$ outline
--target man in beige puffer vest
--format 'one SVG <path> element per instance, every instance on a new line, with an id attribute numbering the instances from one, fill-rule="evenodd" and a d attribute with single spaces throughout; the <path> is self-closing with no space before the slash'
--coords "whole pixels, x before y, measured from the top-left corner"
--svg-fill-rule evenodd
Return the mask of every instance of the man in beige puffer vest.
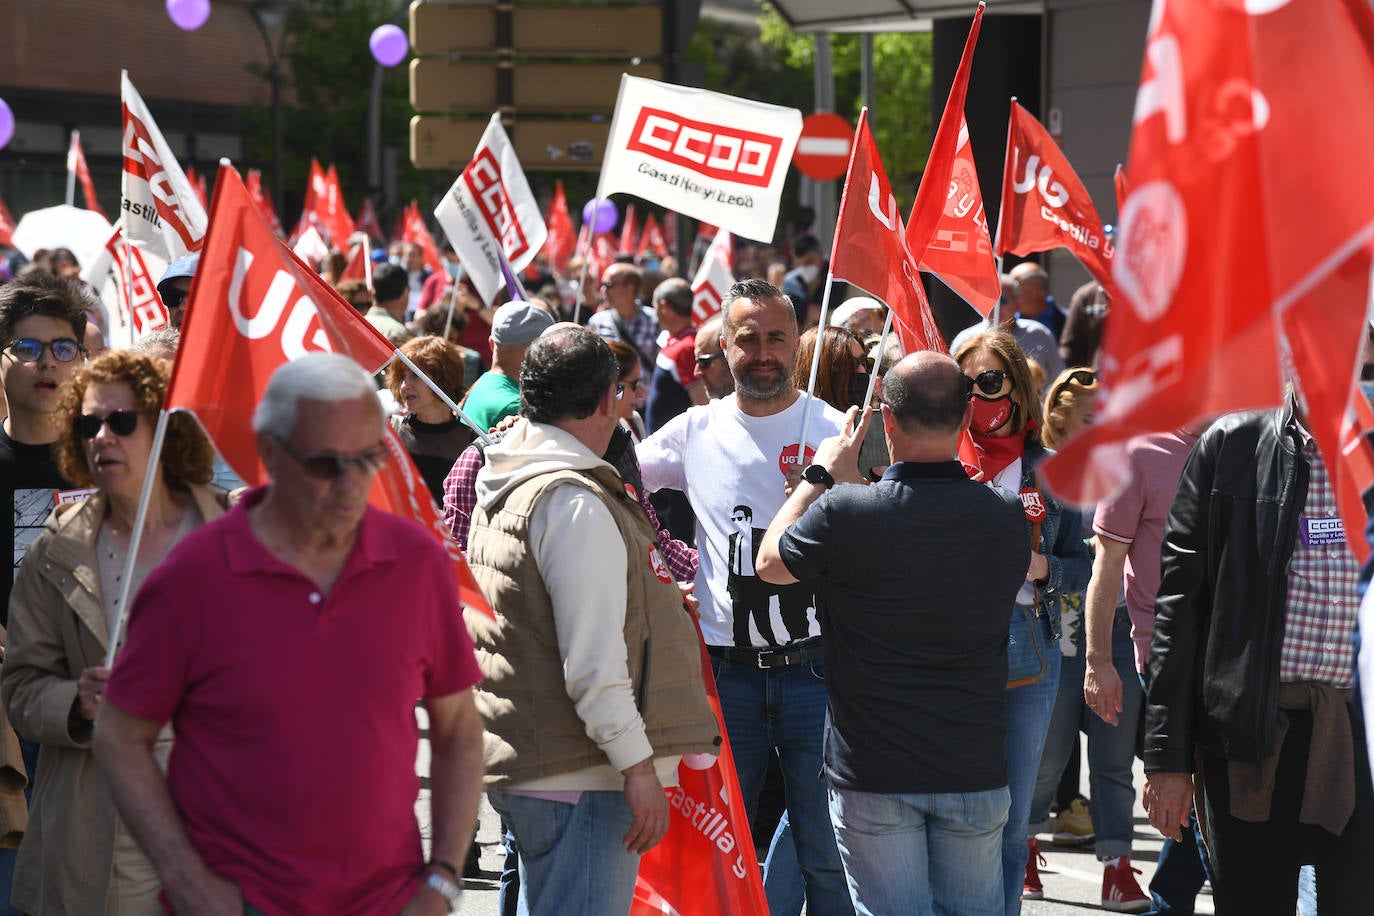
<path id="1" fill-rule="evenodd" d="M 522 913 L 626 914 L 632 901 L 639 858 L 665 835 L 670 815 L 664 787 L 674 785 L 681 755 L 715 752 L 720 737 L 703 688 L 697 633 L 658 547 L 653 527 L 612 466 L 602 460 L 617 420 L 615 402 L 621 394 L 614 355 L 604 341 L 582 328 L 560 328 L 533 343 L 520 368 L 521 421 L 486 451 L 486 465 L 477 477 L 477 503 L 469 544 L 469 562 L 495 612 L 495 620 L 474 614 L 467 617 L 484 677 L 476 697 L 486 728 L 484 758 L 489 799 L 513 833 L 520 862 Z"/>

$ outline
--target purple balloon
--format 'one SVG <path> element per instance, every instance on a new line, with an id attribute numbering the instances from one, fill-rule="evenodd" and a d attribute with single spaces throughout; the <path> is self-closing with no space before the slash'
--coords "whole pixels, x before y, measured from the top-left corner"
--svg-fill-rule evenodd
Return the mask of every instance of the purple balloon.
<path id="1" fill-rule="evenodd" d="M 585 204 L 583 210 L 583 223 L 592 225 L 594 234 L 610 231 L 618 224 L 619 216 L 617 208 L 613 201 L 605 199 L 599 201 L 592 199 Z M 595 214 L 592 213 L 594 204 L 596 208 Z"/>
<path id="2" fill-rule="evenodd" d="M 15 120 L 12 111 L 6 102 L 0 98 L 0 148 L 6 146 L 13 136 L 15 125 Z"/>
<path id="3" fill-rule="evenodd" d="M 369 46 L 373 57 L 380 64 L 387 67 L 392 67 L 402 62 L 409 52 L 408 40 L 404 30 L 393 24 L 378 26 L 372 33 L 369 40 Z"/>
<path id="4" fill-rule="evenodd" d="M 166 10 L 173 23 L 185 31 L 193 31 L 199 29 L 207 21 L 211 11 L 210 0 L 166 0 Z"/>

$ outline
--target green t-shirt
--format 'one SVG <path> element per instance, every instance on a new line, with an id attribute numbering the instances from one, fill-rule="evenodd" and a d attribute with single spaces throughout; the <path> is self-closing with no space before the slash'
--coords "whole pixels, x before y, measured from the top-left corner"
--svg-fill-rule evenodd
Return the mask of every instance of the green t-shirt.
<path id="1" fill-rule="evenodd" d="M 479 377 L 469 390 L 465 401 L 462 406 L 465 413 L 485 431 L 493 427 L 503 419 L 518 413 L 520 406 L 520 395 L 517 381 L 495 371 L 488 371 Z"/>

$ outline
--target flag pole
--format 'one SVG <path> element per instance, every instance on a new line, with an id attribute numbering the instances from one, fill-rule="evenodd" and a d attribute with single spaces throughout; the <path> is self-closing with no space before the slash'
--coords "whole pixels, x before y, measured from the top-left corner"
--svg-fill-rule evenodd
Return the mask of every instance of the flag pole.
<path id="1" fill-rule="evenodd" d="M 993 242 L 993 249 L 996 254 L 996 268 L 1000 287 L 1005 255 L 1001 248 L 1001 239 L 1005 219 L 1007 215 L 1005 208 L 999 206 L 999 215 L 997 228 Z M 1012 138 L 1014 118 L 1009 114 L 1007 137 L 1004 153 L 1004 162 L 1003 183 L 1000 191 L 1002 200 L 1006 200 L 1006 185 L 1008 174 L 1012 166 L 1011 158 L 1013 145 Z M 994 305 L 990 329 L 994 330 L 1001 324 L 1001 313 L 1002 295 L 999 290 L 998 299 Z M 1010 96 L 1010 104 L 1012 113 L 1017 102 L 1017 96 Z"/>
<path id="2" fill-rule="evenodd" d="M 799 442 L 798 465 L 804 460 L 811 405 L 818 376 L 821 350 L 821 336 L 826 325 L 833 282 L 833 275 L 828 269 L 826 279 L 811 366 L 802 417 Z"/>
<path id="3" fill-rule="evenodd" d="M 425 373 L 408 357 L 398 348 L 393 353 L 393 357 L 399 359 L 442 400 L 459 419 L 476 432 L 478 438 L 486 445 L 491 445 L 491 440 L 487 431 L 481 428 Z"/>
<path id="4" fill-rule="evenodd" d="M 593 245 L 593 238 L 596 215 L 602 198 L 598 189 L 598 195 L 593 199 L 592 210 L 593 218 L 591 222 L 584 223 L 586 230 L 586 246 L 581 251 L 582 259 L 573 319 L 574 323 L 580 324 L 580 315 L 588 268 L 589 255 Z"/>
<path id="5" fill-rule="evenodd" d="M 892 309 L 888 306 L 883 329 L 880 339 L 878 352 L 871 370 L 868 388 L 866 394 L 864 403 L 859 405 L 861 409 L 872 404 L 878 377 L 885 351 L 885 346 L 892 327 L 894 314 Z"/>
<path id="6" fill-rule="evenodd" d="M 72 154 L 74 148 L 79 141 L 79 130 L 71 130 L 67 162 L 66 206 L 74 206 L 76 172 Z"/>
<path id="7" fill-rule="evenodd" d="M 132 286 L 131 244 L 127 236 L 121 229 L 121 238 L 124 254 L 121 270 L 122 288 L 119 293 L 123 303 L 122 308 L 118 309 L 121 328 L 127 327 L 129 341 L 128 346 L 132 347 L 135 342 L 134 338 L 135 334 L 132 312 Z"/>
<path id="8" fill-rule="evenodd" d="M 130 538 L 129 548 L 123 568 L 115 624 L 109 635 L 104 666 L 112 669 L 120 641 L 128 619 L 132 580 L 154 485 L 159 468 L 161 451 L 164 443 L 169 419 L 169 410 L 160 409 L 154 433 L 149 460 Z"/>
<path id="9" fill-rule="evenodd" d="M 365 278 L 366 288 L 370 293 L 374 292 L 373 283 L 373 274 L 370 247 L 370 238 L 364 233 L 362 241 L 363 246 Z"/>
<path id="10" fill-rule="evenodd" d="M 445 340 L 447 340 L 451 328 L 456 305 L 456 298 L 459 279 L 455 278 L 449 292 L 448 300 L 448 308 L 443 335 Z"/>

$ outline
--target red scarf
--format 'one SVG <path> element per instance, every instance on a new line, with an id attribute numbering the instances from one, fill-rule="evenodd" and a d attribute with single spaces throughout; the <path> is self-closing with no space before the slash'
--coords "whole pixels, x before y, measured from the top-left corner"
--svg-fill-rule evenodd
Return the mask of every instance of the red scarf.
<path id="1" fill-rule="evenodd" d="M 1024 451 L 1026 435 L 1040 426 L 1033 418 L 1019 433 L 1000 437 L 983 434 L 970 430 L 971 437 L 977 450 L 984 482 L 992 483 L 998 475 L 1015 461 L 1021 458 Z"/>

